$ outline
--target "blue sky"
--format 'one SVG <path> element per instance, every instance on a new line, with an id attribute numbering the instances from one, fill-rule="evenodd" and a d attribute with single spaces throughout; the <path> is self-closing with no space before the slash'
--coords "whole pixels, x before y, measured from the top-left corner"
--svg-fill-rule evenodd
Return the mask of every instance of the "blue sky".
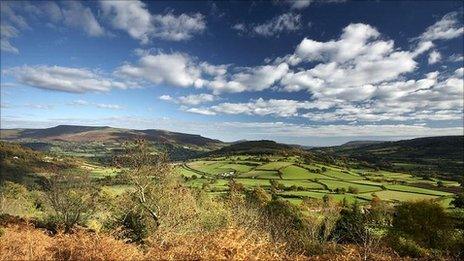
<path id="1" fill-rule="evenodd" d="M 282 142 L 309 145 L 331 145 L 353 140 L 373 139 L 388 140 L 437 135 L 457 135 L 463 133 L 463 1 L 428 1 L 420 2 L 374 1 L 370 2 L 330 1 L 259 1 L 253 2 L 99 1 L 83 2 L 1 1 L 1 128 L 43 128 L 60 124 L 99 125 L 139 129 L 153 128 L 198 134 L 227 141 L 243 139 L 272 139 Z"/>

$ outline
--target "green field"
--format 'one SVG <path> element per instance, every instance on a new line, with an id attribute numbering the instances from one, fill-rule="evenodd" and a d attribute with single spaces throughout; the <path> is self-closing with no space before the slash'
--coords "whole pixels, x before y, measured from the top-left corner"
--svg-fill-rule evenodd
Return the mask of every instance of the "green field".
<path id="1" fill-rule="evenodd" d="M 342 167 L 320 163 L 302 164 L 302 160 L 297 157 L 270 157 L 264 162 L 260 157 L 248 156 L 236 156 L 224 157 L 188 162 L 186 166 L 177 166 L 177 173 L 187 178 L 197 175 L 197 179 L 187 181 L 188 186 L 199 188 L 205 187 L 213 193 L 228 191 L 228 183 L 231 178 L 248 188 L 261 187 L 270 191 L 271 185 L 270 180 L 276 180 L 284 189 L 277 194 L 295 204 L 299 204 L 304 197 L 321 198 L 328 194 L 337 201 L 347 200 L 349 202 L 357 201 L 361 203 L 370 201 L 375 193 L 382 200 L 394 202 L 427 199 L 438 199 L 444 206 L 449 206 L 453 194 L 432 188 L 437 185 L 438 179 L 426 180 L 409 174 L 386 171 L 377 171 L 370 169 L 346 169 Z M 441 181 L 444 186 L 452 187 L 456 186 L 456 182 L 448 181 Z M 428 184 L 431 188 L 422 188 L 414 186 L 416 184 Z"/>

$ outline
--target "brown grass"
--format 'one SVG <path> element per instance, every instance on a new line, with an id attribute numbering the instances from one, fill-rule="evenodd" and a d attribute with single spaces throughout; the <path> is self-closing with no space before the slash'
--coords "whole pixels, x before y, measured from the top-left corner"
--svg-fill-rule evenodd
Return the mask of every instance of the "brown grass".
<path id="1" fill-rule="evenodd" d="M 59 234 L 54 236 L 48 235 L 45 231 L 28 226 L 14 226 L 3 228 L 3 234 L 0 238 L 0 260 L 227 260 L 295 260 L 302 259 L 295 256 L 291 257 L 286 255 L 282 246 L 274 245 L 267 240 L 241 229 L 225 229 L 210 233 L 178 236 L 169 236 L 156 240 L 152 240 L 145 252 L 136 246 L 103 234 L 97 234 L 83 231 L 79 231 L 72 234 Z"/>
<path id="2" fill-rule="evenodd" d="M 146 255 L 147 259 L 164 260 L 298 260 L 303 258 L 298 256 L 287 256 L 284 251 L 284 246 L 273 244 L 268 240 L 243 229 L 229 228 L 210 233 L 200 234 L 196 234 L 191 236 L 175 237 L 165 240 L 161 244 L 154 242 Z"/>
<path id="3" fill-rule="evenodd" d="M 53 239 L 41 230 L 35 229 L 28 226 L 18 226 L 16 225 L 11 227 L 3 229 L 3 234 L 0 238 L 0 260 L 52 260 L 53 258 L 52 254 L 47 249 L 53 245 Z"/>
<path id="4" fill-rule="evenodd" d="M 136 246 L 128 244 L 105 235 L 100 235 L 82 232 L 66 235 L 60 234 L 52 237 L 41 230 L 23 226 L 11 226 L 3 229 L 4 233 L 0 238 L 0 260 L 138 260 L 143 259 L 143 254 Z"/>
<path id="5" fill-rule="evenodd" d="M 44 231 L 23 224 L 10 226 L 2 229 L 3 233 L 0 237 L 0 260 L 335 260 L 339 261 L 346 260 L 360 260 L 360 253 L 356 246 L 345 245 L 327 254 L 316 256 L 290 255 L 286 253 L 284 245 L 278 245 L 273 243 L 264 236 L 239 228 L 224 229 L 209 233 L 178 236 L 166 236 L 162 239 L 153 239 L 144 251 L 135 245 L 127 243 L 104 234 L 97 234 L 84 231 L 78 231 L 72 234 L 60 234 L 53 236 L 48 234 Z M 391 253 L 385 252 L 372 257 L 374 260 L 405 260 Z"/>

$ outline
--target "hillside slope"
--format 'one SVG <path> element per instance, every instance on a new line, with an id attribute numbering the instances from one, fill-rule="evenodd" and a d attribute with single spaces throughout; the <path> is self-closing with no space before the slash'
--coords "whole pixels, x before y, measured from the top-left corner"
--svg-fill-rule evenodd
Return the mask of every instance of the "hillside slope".
<path id="1" fill-rule="evenodd" d="M 188 134 L 151 129 L 145 130 L 135 130 L 109 127 L 105 126 L 100 127 L 88 126 L 60 125 L 55 127 L 43 129 L 8 129 L 0 130 L 0 136 L 2 140 L 19 141 L 24 141 L 33 140 L 45 142 L 50 141 L 79 142 L 121 142 L 141 138 L 158 143 L 176 145 L 187 147 L 194 149 L 215 149 L 223 146 L 223 142 L 216 140 L 203 137 L 199 135 Z"/>
<path id="2" fill-rule="evenodd" d="M 427 176 L 430 175 L 440 175 L 438 174 L 450 175 L 456 178 L 462 177 L 464 170 L 464 136 L 442 136 L 438 137 L 432 137 L 420 138 L 390 142 L 359 144 L 355 146 L 346 146 L 346 145 L 324 148 L 317 148 L 310 150 L 314 152 L 342 157 L 346 157 L 365 162 L 384 168 L 389 168 L 400 171 L 409 171 Z"/>

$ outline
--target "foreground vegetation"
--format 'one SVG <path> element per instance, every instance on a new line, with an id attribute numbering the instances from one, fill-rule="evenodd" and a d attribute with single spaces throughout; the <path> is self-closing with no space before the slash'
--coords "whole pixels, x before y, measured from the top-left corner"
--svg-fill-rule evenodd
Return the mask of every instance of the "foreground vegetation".
<path id="1" fill-rule="evenodd" d="M 224 156 L 193 161 L 182 164 L 171 164 L 165 154 L 153 150 L 147 142 L 127 143 L 113 158 L 113 166 L 107 167 L 73 158 L 54 158 L 41 153 L 29 154 L 29 150 L 9 144 L 2 145 L 0 258 L 4 260 L 35 260 L 39 259 L 78 260 L 202 259 L 211 260 L 221 259 L 302 260 L 312 258 L 323 260 L 341 260 L 352 259 L 389 260 L 410 257 L 434 259 L 459 259 L 463 257 L 464 241 L 464 221 L 463 198 L 457 194 L 461 189 L 457 183 L 441 180 L 422 180 L 410 175 L 365 169 L 350 169 L 311 160 L 300 155 L 284 155 Z M 41 170 L 25 182 L 11 178 L 21 174 L 5 172 L 3 166 L 7 164 L 13 170 L 15 165 L 29 163 L 29 171 Z M 45 166 L 41 161 L 67 162 L 38 170 L 35 165 Z"/>

